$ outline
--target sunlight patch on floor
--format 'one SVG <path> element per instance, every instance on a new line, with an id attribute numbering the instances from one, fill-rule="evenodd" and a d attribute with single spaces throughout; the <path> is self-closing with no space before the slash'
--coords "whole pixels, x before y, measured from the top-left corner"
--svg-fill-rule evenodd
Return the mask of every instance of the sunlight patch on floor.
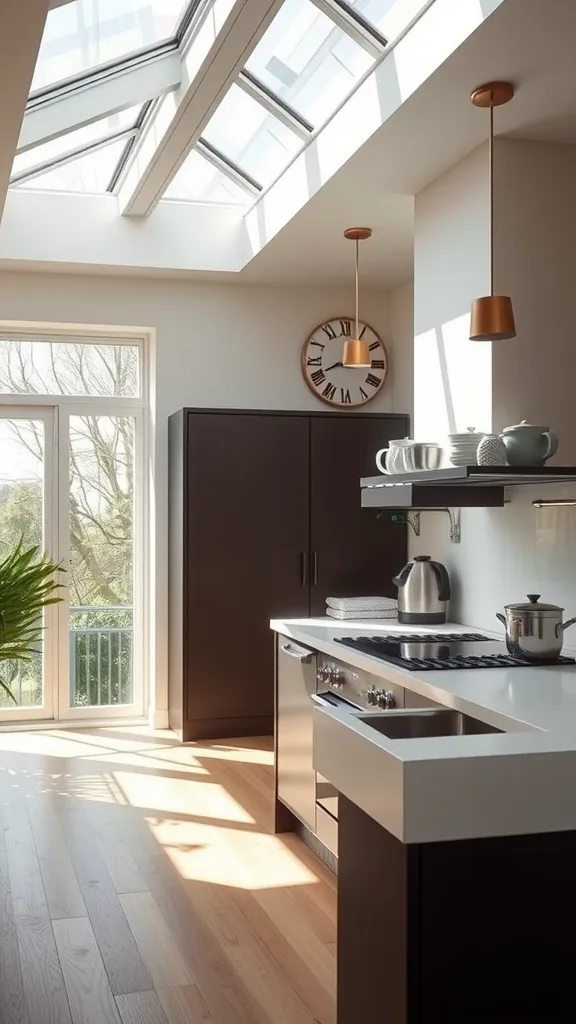
<path id="1" fill-rule="evenodd" d="M 196 781 L 192 779 L 166 778 L 127 771 L 114 771 L 113 776 L 125 795 L 127 802 L 135 807 L 152 811 L 157 809 L 159 817 L 168 817 L 172 814 L 191 816 L 198 815 L 204 818 L 253 823 L 253 819 L 237 800 L 231 797 L 224 787 L 216 783 L 208 781 Z"/>
<path id="2" fill-rule="evenodd" d="M 258 832 L 227 829 L 225 838 L 222 829 L 213 844 L 199 845 L 200 834 L 196 833 L 196 843 L 187 848 L 176 845 L 164 845 L 164 850 L 183 879 L 250 890 L 315 884 L 319 879 L 277 837 Z"/>

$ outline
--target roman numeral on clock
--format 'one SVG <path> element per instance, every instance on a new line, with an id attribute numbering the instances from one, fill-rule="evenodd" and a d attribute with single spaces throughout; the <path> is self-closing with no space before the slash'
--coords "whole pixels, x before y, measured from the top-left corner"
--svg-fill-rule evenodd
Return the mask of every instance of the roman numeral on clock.
<path id="1" fill-rule="evenodd" d="M 368 395 L 360 385 L 359 391 L 360 390 L 361 397 L 365 400 L 367 400 L 369 396 Z"/>
<path id="2" fill-rule="evenodd" d="M 381 379 L 371 373 L 369 373 L 366 378 L 365 383 L 370 385 L 374 388 L 378 388 L 381 382 Z"/>
<path id="3" fill-rule="evenodd" d="M 340 320 L 341 333 L 340 336 L 350 337 L 351 333 L 351 322 L 348 320 Z"/>
<path id="4" fill-rule="evenodd" d="M 351 404 L 351 397 L 349 389 L 340 388 L 341 398 L 340 397 L 341 404 Z"/>
<path id="5" fill-rule="evenodd" d="M 323 397 L 331 401 L 333 400 L 336 392 L 336 386 L 328 382 L 322 394 Z"/>
<path id="6" fill-rule="evenodd" d="M 334 340 L 336 337 L 336 333 L 331 325 L 332 324 L 323 324 L 322 329 L 330 340 Z"/>
<path id="7" fill-rule="evenodd" d="M 369 346 L 369 350 L 371 351 L 375 350 L 380 347 L 379 343 L 380 342 L 376 341 Z"/>
<path id="8" fill-rule="evenodd" d="M 313 346 L 319 347 L 322 351 L 324 350 L 325 346 L 324 344 L 316 340 L 312 340 L 310 343 L 312 347 Z"/>
<path id="9" fill-rule="evenodd" d="M 322 357 L 320 356 L 316 357 L 308 357 L 307 360 L 307 366 L 321 366 L 321 363 Z"/>
<path id="10" fill-rule="evenodd" d="M 371 367 L 374 369 L 380 369 L 384 370 L 385 366 L 384 360 L 380 360 L 372 360 Z"/>
<path id="11" fill-rule="evenodd" d="M 326 378 L 324 373 L 321 368 L 312 373 L 310 378 L 317 388 L 324 382 Z"/>

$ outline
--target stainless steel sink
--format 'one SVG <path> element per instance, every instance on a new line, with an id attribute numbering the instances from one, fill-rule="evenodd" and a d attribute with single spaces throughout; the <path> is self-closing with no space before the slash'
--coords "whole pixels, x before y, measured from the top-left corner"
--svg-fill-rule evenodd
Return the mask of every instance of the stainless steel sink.
<path id="1" fill-rule="evenodd" d="M 460 712 L 449 709 L 424 709 L 412 711 L 395 710 L 379 713 L 374 713 L 357 716 L 360 721 L 391 739 L 405 739 L 459 735 L 472 735 L 498 733 L 503 731 Z"/>

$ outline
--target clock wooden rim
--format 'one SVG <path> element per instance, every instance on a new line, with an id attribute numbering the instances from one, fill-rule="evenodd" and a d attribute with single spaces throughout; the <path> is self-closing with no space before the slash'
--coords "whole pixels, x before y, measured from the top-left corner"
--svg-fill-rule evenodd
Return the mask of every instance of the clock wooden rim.
<path id="1" fill-rule="evenodd" d="M 355 412 L 369 404 L 380 395 L 388 377 L 389 369 L 389 355 L 385 344 L 378 331 L 376 331 L 370 323 L 360 317 L 358 322 L 370 329 L 381 345 L 385 355 L 386 367 L 382 383 L 378 390 L 366 400 L 355 405 L 349 406 L 337 404 L 319 394 L 309 381 L 306 372 L 306 352 L 313 336 L 324 324 L 339 320 L 348 320 L 355 325 L 355 317 L 347 315 L 342 316 L 332 316 L 324 319 L 314 327 L 305 340 L 301 350 L 301 369 L 303 378 L 309 391 L 318 399 L 333 409 L 339 409 L 349 413 Z"/>

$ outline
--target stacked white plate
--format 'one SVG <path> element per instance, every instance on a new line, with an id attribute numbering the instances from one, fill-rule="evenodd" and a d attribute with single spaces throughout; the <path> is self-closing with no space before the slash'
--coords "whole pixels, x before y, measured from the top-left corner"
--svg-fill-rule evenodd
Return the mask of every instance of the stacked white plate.
<path id="1" fill-rule="evenodd" d="M 483 433 L 470 429 L 466 432 L 449 434 L 449 446 L 448 455 L 451 463 L 455 466 L 468 466 L 477 464 L 477 452 L 478 446 L 484 435 Z"/>

